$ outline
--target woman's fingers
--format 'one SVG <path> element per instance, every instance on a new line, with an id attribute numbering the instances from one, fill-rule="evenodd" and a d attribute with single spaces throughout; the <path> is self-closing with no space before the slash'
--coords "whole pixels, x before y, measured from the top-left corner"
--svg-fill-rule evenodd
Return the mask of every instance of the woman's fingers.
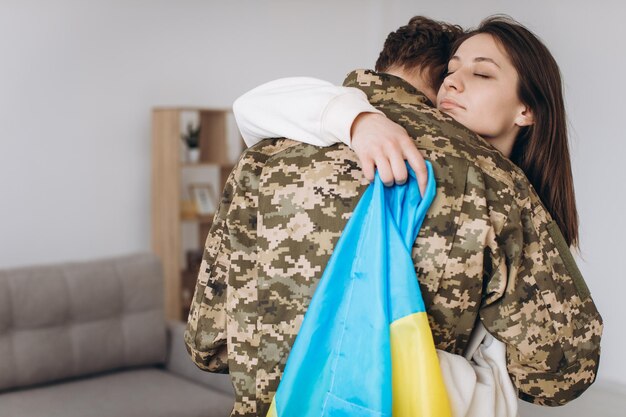
<path id="1" fill-rule="evenodd" d="M 393 175 L 394 180 L 398 184 L 403 184 L 406 182 L 408 174 L 405 162 L 405 158 L 400 148 L 397 148 L 392 146 L 387 149 L 386 153 Z"/>
<path id="2" fill-rule="evenodd" d="M 365 177 L 368 181 L 373 182 L 375 177 L 375 164 L 374 160 L 368 157 L 364 157 L 366 158 L 360 159 L 360 163 Z"/>
<path id="3" fill-rule="evenodd" d="M 403 147 L 403 151 L 404 159 L 406 159 L 416 175 L 421 195 L 423 196 L 425 192 L 428 178 L 428 172 L 425 161 L 422 154 L 417 148 L 412 140 L 409 138 L 408 142 Z"/>
<path id="4" fill-rule="evenodd" d="M 375 113 L 361 113 L 355 120 L 351 128 L 351 147 L 356 153 L 360 161 L 364 175 L 368 180 L 373 181 L 376 168 L 384 185 L 392 185 L 395 181 L 399 184 L 405 183 L 408 177 L 405 161 L 406 159 L 416 175 L 421 194 L 424 194 L 427 181 L 427 171 L 424 159 L 414 142 L 403 127 L 390 120 L 383 115 Z"/>
<path id="5" fill-rule="evenodd" d="M 388 159 L 383 157 L 378 157 L 380 158 L 376 159 L 375 158 L 376 168 L 381 179 L 383 183 L 387 186 L 393 185 L 394 181 L 394 176 Z"/>

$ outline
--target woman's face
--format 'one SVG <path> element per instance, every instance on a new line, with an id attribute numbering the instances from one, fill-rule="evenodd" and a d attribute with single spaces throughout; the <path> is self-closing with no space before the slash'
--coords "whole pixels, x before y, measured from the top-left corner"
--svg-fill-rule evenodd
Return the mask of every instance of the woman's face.
<path id="1" fill-rule="evenodd" d="M 437 97 L 437 107 L 471 130 L 477 133 L 492 143 L 504 140 L 510 142 L 511 148 L 520 127 L 532 123 L 532 117 L 526 107 L 519 99 L 517 93 L 518 75 L 504 50 L 490 34 L 478 34 L 464 41 L 450 60 L 448 66 L 448 74 L 440 88 Z"/>

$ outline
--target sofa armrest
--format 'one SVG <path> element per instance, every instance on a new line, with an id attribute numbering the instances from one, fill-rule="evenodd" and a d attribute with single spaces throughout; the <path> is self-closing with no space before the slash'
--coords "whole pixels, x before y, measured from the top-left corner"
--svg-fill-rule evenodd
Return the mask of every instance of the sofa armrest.
<path id="1" fill-rule="evenodd" d="M 165 367 L 167 371 L 189 380 L 213 389 L 230 395 L 234 397 L 234 392 L 231 380 L 229 374 L 220 374 L 207 372 L 202 370 L 195 365 L 191 359 L 185 347 L 184 338 L 184 334 L 186 323 L 182 321 L 167 320 L 168 346 L 168 352 Z"/>

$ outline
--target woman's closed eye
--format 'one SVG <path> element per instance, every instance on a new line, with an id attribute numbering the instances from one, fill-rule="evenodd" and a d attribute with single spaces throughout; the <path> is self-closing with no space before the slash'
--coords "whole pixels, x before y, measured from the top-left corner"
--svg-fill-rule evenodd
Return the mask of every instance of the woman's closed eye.
<path id="1" fill-rule="evenodd" d="M 488 79 L 493 78 L 492 76 L 487 74 L 481 73 L 475 73 L 472 75 L 479 77 L 479 78 Z M 456 71 L 449 71 L 447 69 L 444 75 L 444 78 L 449 76 L 453 74 Z"/>

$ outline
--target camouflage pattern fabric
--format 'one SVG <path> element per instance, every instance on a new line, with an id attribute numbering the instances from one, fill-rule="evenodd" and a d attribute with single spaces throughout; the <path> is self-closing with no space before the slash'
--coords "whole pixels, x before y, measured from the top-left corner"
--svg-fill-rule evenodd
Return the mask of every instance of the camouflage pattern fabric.
<path id="1" fill-rule="evenodd" d="M 595 380 L 599 362 L 602 319 L 560 231 L 521 170 L 481 138 L 429 105 L 426 97 L 400 78 L 361 69 L 350 74 L 344 84 L 365 90 L 372 104 L 406 129 L 427 160 L 432 161 L 438 191 L 411 252 L 437 348 L 462 355 L 477 319 L 481 320 L 492 335 L 507 345 L 508 370 L 524 401 L 553 406 L 567 403 L 585 391 Z M 343 144 L 321 148 L 281 138 L 266 140 L 245 151 L 229 177 L 206 246 L 185 333 L 185 344 L 196 366 L 211 372 L 230 373 L 237 397 L 231 416 L 264 416 L 276 390 L 289 353 L 318 282 L 343 229 L 368 183 L 363 176 L 354 152 Z"/>

